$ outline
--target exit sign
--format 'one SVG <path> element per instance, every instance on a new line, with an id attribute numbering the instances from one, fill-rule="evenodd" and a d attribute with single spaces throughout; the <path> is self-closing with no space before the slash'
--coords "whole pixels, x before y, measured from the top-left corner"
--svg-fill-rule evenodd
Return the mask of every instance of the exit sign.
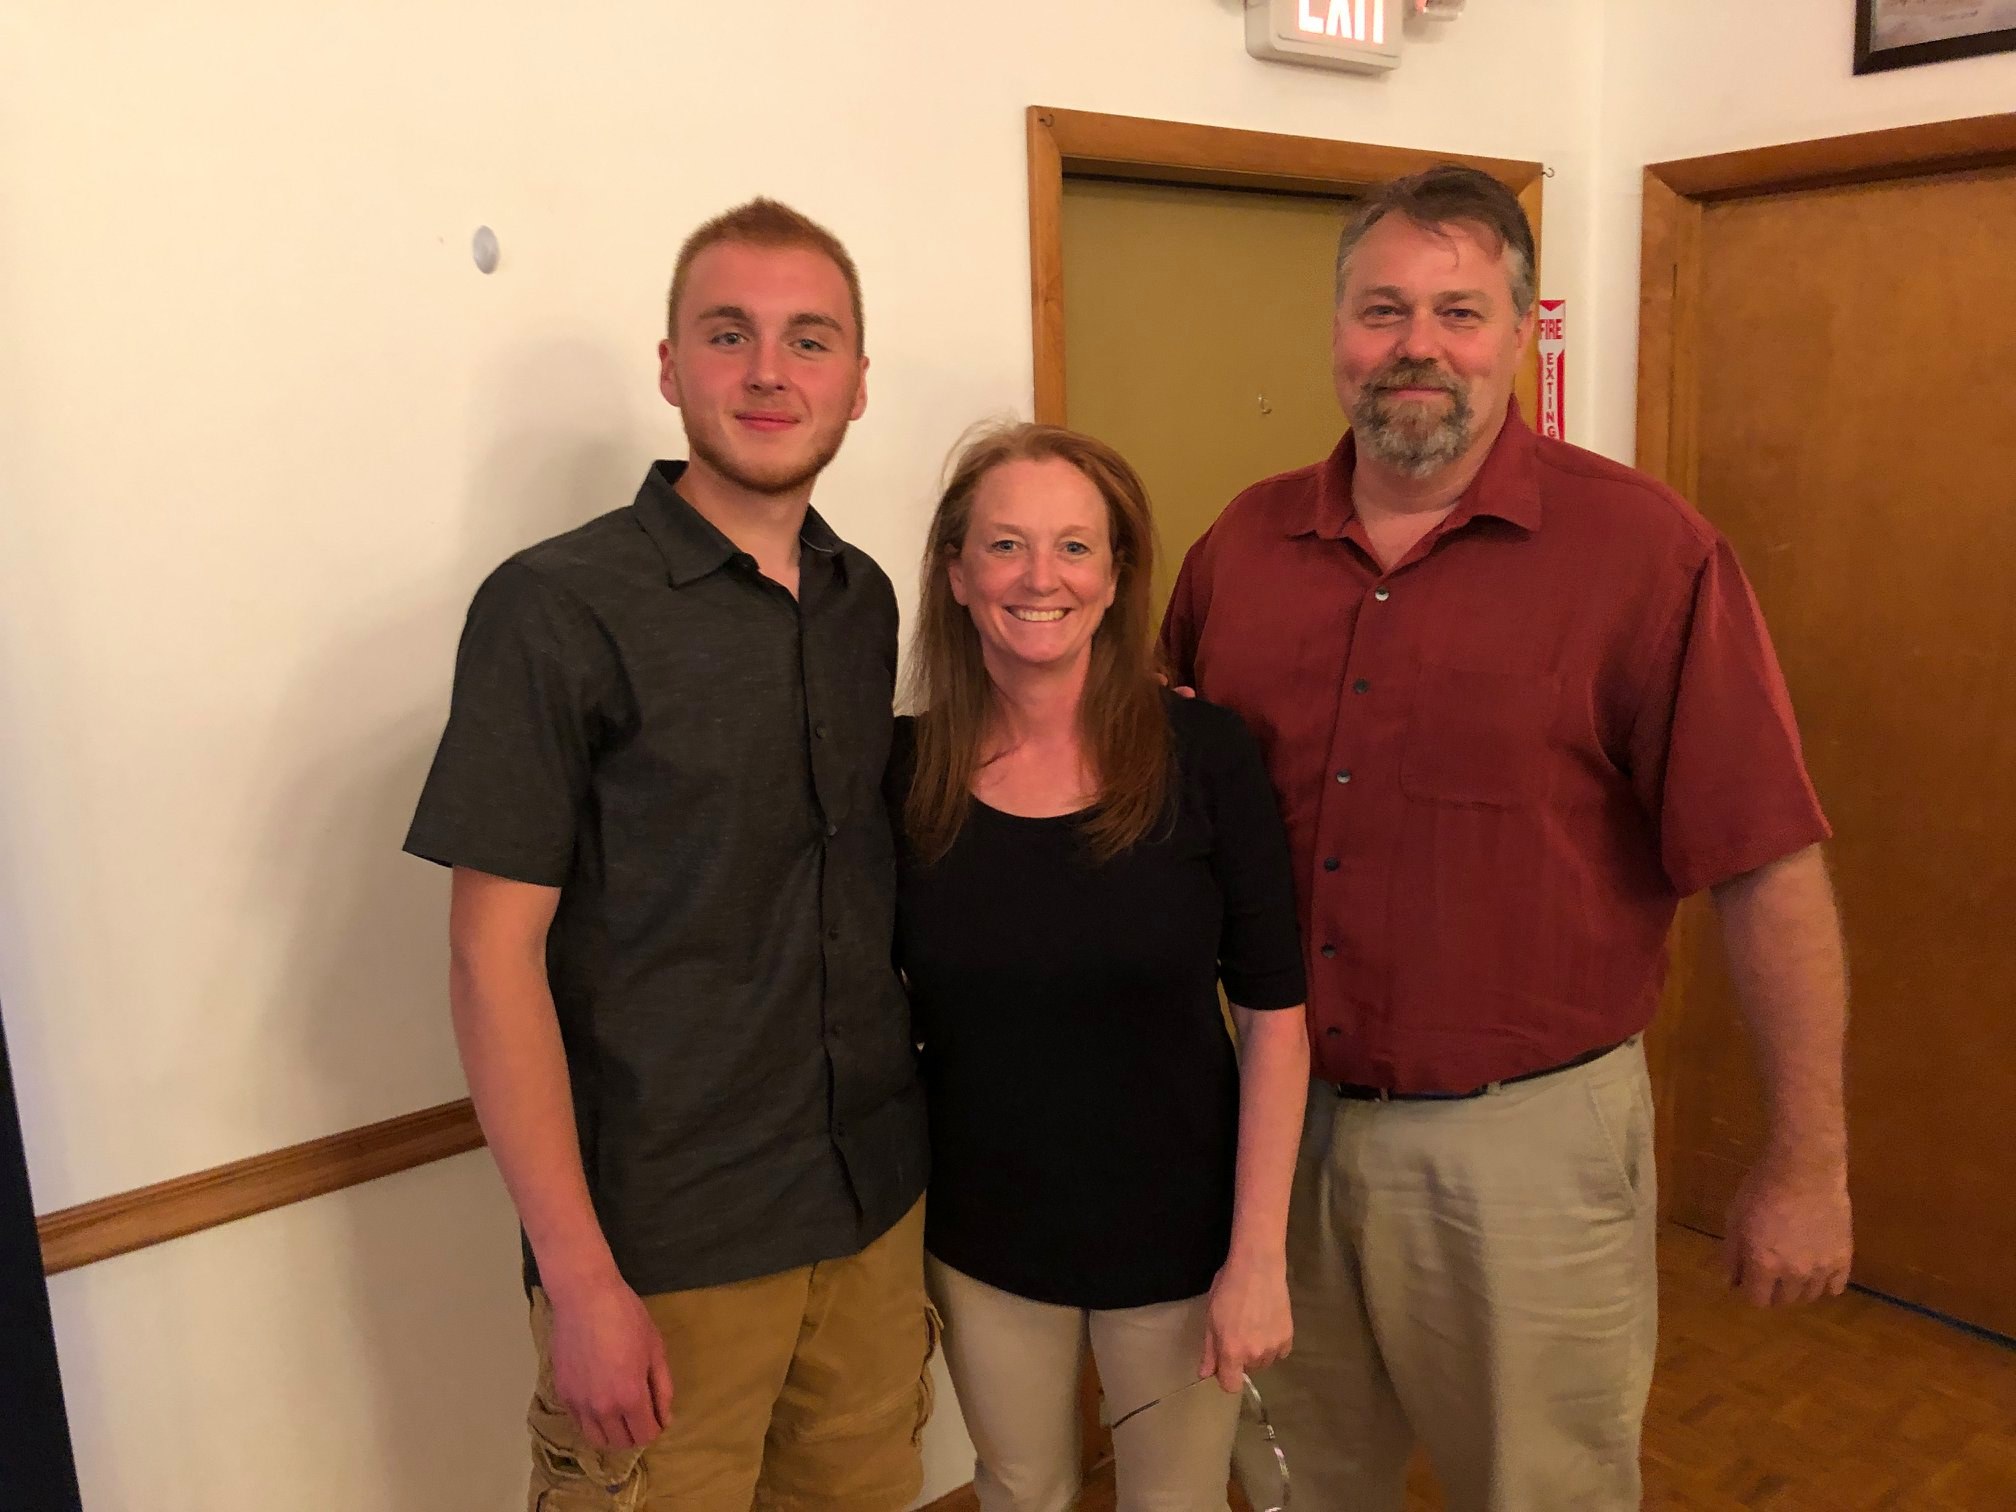
<path id="1" fill-rule="evenodd" d="M 1247 51 L 1259 58 L 1362 71 L 1391 69 L 1399 64 L 1400 20 L 1393 0 L 1246 0 Z"/>

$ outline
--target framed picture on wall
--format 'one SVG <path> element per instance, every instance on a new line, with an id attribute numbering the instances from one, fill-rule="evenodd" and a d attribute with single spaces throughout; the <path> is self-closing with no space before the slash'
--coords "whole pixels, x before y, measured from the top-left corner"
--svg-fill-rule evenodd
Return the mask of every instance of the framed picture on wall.
<path id="1" fill-rule="evenodd" d="M 2016 0 L 1856 0 L 1854 73 L 1862 74 L 1994 52 L 2016 51 Z"/>

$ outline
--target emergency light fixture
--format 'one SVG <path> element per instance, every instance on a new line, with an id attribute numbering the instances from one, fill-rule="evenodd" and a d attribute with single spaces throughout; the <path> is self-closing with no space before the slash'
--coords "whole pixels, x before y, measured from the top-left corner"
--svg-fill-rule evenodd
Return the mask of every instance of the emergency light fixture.
<path id="1" fill-rule="evenodd" d="M 1356 71 L 1376 71 L 1394 68 L 1399 64 L 1402 20 L 1395 0 L 1247 0 L 1245 14 L 1248 52 L 1257 58 Z"/>

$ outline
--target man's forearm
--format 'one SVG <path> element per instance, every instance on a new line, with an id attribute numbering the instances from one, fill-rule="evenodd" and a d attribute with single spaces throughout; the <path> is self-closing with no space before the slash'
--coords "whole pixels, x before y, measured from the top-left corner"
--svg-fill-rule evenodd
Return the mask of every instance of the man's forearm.
<path id="1" fill-rule="evenodd" d="M 1817 1168 L 1845 1167 L 1844 1051 L 1847 998 L 1846 970 L 1838 914 L 1821 852 L 1816 845 L 1715 888 L 1730 972 L 1754 1047 L 1766 1095 L 1769 1138 L 1765 1159 Z"/>
<path id="2" fill-rule="evenodd" d="M 590 1198 L 580 1152 L 563 1046 L 542 962 L 474 962 L 457 955 L 451 971 L 451 1004 L 459 1049 L 478 1117 L 537 1261 L 542 1283 L 551 1294 L 605 1282 L 618 1274 Z"/>

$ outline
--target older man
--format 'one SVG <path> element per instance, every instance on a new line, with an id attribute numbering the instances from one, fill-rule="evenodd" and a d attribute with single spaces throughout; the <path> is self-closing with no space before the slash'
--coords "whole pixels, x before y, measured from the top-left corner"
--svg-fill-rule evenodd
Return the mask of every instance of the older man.
<path id="1" fill-rule="evenodd" d="M 1265 1380 L 1303 1498 L 1316 1508 L 1394 1509 L 1417 1437 L 1460 1512 L 1566 1512 L 1639 1506 L 1638 1441 L 1657 1335 L 1652 1119 L 1641 1039 L 1660 992 L 1664 940 L 1680 898 L 1712 889 L 1767 1088 L 1769 1138 L 1729 1217 L 1731 1279 L 1756 1303 L 1793 1303 L 1843 1288 L 1851 1254 L 1841 1075 L 1846 990 L 1837 918 L 1819 847 L 1829 833 L 1804 768 L 1788 697 L 1758 609 L 1728 543 L 1672 491 L 1640 473 L 1529 430 L 1511 392 L 1534 327 L 1534 240 L 1518 200 L 1485 174 L 1446 166 L 1386 186 L 1363 201 L 1340 241 L 1332 370 L 1350 430 L 1325 462 L 1258 483 L 1235 500 L 1185 561 L 1163 634 L 1175 675 L 1242 713 L 1263 742 L 1293 843 L 1309 966 L 1313 1081 L 1289 1238 L 1297 1352 Z"/>

